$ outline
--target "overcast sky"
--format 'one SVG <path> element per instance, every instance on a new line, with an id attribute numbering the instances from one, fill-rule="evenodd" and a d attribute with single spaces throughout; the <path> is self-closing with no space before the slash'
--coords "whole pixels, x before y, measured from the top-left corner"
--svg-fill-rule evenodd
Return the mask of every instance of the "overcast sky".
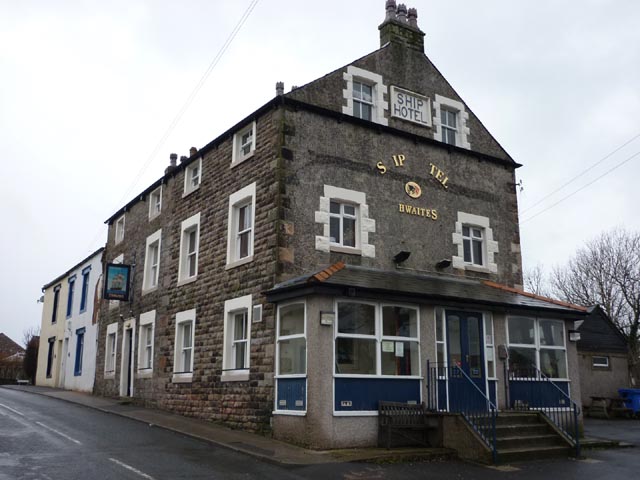
<path id="1" fill-rule="evenodd" d="M 384 0 L 317 1 L 259 0 L 233 42 L 207 78 L 193 102 L 165 139 L 165 133 L 253 0 L 58 1 L 0 0 L 0 150 L 2 165 L 0 250 L 3 272 L 0 278 L 0 330 L 21 343 L 23 330 L 41 323 L 41 304 L 36 303 L 43 286 L 101 246 L 107 237 L 104 220 L 162 174 L 172 152 L 186 156 L 190 146 L 201 147 L 275 96 L 275 81 L 284 81 L 287 92 L 379 48 L 378 26 L 384 18 Z M 542 264 L 548 270 L 562 262 L 587 240 L 616 225 L 639 230 L 640 154 L 613 171 L 614 167 L 640 151 L 640 137 L 552 196 L 543 198 L 640 133 L 640 2 L 633 0 L 461 0 L 453 1 L 417 0 L 407 4 L 417 9 L 428 55 L 478 117 L 516 161 L 525 165 L 516 172 L 525 189 L 519 195 L 524 268 Z M 557 201 L 586 185 L 581 191 L 553 207 Z"/>

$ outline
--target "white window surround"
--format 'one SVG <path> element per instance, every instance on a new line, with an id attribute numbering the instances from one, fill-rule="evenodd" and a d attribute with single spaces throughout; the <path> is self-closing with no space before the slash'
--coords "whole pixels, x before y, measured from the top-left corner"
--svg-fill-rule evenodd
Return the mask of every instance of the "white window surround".
<path id="1" fill-rule="evenodd" d="M 142 294 L 158 289 L 161 246 L 161 235 L 162 231 L 160 228 L 146 239 L 146 244 L 144 264 Z M 154 256 L 154 250 L 157 250 Z"/>
<path id="2" fill-rule="evenodd" d="M 124 214 L 118 218 L 115 222 L 115 227 L 114 244 L 118 244 L 123 241 L 125 232 L 125 216 Z"/>
<path id="3" fill-rule="evenodd" d="M 252 295 L 247 295 L 225 301 L 224 308 L 224 334 L 223 357 L 223 363 L 221 381 L 225 382 L 230 381 L 249 381 L 251 340 L 252 310 Z M 245 369 L 234 369 L 235 362 L 233 355 L 233 314 L 241 311 L 246 311 L 247 333 L 247 348 Z"/>
<path id="4" fill-rule="evenodd" d="M 232 159 L 231 168 L 241 163 L 250 158 L 254 155 L 256 146 L 256 123 L 254 120 L 252 123 L 246 126 L 234 134 L 232 146 Z M 250 139 L 243 143 L 243 137 L 247 137 L 247 134 L 250 134 Z M 245 153 L 247 146 L 249 151 Z"/>
<path id="5" fill-rule="evenodd" d="M 115 370 L 117 351 L 118 321 L 107 326 L 105 346 L 104 373 L 104 379 L 111 379 L 115 378 Z M 109 341 L 111 335 L 113 340 Z"/>
<path id="6" fill-rule="evenodd" d="M 276 341 L 276 378 L 294 378 L 299 377 L 304 378 L 307 376 L 306 369 L 308 355 L 306 351 L 306 334 L 307 330 L 306 326 L 307 320 L 307 308 L 305 300 L 296 300 L 290 302 L 279 304 L 277 308 Z M 295 373 L 285 374 L 280 373 L 280 349 L 282 341 L 290 340 L 294 340 L 297 339 L 305 339 L 305 372 L 296 374 Z M 296 305 L 302 305 L 303 309 L 303 329 L 302 333 L 296 333 L 285 335 L 281 335 L 281 312 L 282 310 Z"/>
<path id="7" fill-rule="evenodd" d="M 387 92 L 387 86 L 383 84 L 383 76 L 354 66 L 348 66 L 347 71 L 343 73 L 343 78 L 346 82 L 346 87 L 343 91 L 343 97 L 347 104 L 342 106 L 342 114 L 354 116 L 353 80 L 372 86 L 372 98 L 373 102 L 372 115 L 372 122 L 384 125 L 388 125 L 388 121 L 384 114 L 389 108 L 388 102 L 384 100 L 384 96 Z"/>
<path id="8" fill-rule="evenodd" d="M 193 370 L 195 351 L 194 345 L 196 322 L 196 309 L 189 310 L 176 313 L 176 323 L 174 349 L 174 372 L 172 378 L 172 383 L 188 383 L 192 381 L 193 375 Z M 185 340 L 187 340 L 186 345 L 190 345 L 191 351 L 189 365 L 182 365 L 182 357 L 185 344 Z M 191 323 L 190 334 L 190 340 L 184 338 L 184 331 L 186 323 Z"/>
<path id="9" fill-rule="evenodd" d="M 200 228 L 200 212 L 181 222 L 181 227 L 179 265 L 178 278 L 178 286 L 193 282 L 197 279 L 198 267 L 199 246 Z M 189 252 L 189 234 L 195 230 L 195 252 Z M 195 253 L 195 274 L 190 276 L 189 265 L 190 259 Z"/>
<path id="10" fill-rule="evenodd" d="M 202 158 L 198 158 L 198 159 L 189 164 L 184 170 L 184 191 L 182 196 L 183 198 L 187 196 L 193 192 L 199 189 L 202 179 Z"/>
<path id="11" fill-rule="evenodd" d="M 324 185 L 324 196 L 320 197 L 319 210 L 315 212 L 315 223 L 323 225 L 323 234 L 316 237 L 316 250 L 326 252 L 334 251 L 339 252 L 357 254 L 370 258 L 375 258 L 375 246 L 369 243 L 369 233 L 375 233 L 376 229 L 376 225 L 375 220 L 369 217 L 369 207 L 366 203 L 366 197 L 365 193 L 341 188 L 328 185 Z M 356 247 L 345 247 L 331 244 L 330 229 L 330 204 L 332 200 L 346 203 L 350 203 L 356 206 Z"/>
<path id="12" fill-rule="evenodd" d="M 494 240 L 489 218 L 463 212 L 458 212 L 458 217 L 455 226 L 455 230 L 451 237 L 455 248 L 457 246 L 457 255 L 452 256 L 452 266 L 453 268 L 486 273 L 497 273 L 498 270 L 495 261 L 495 254 L 499 252 L 499 247 L 498 242 Z M 482 229 L 484 234 L 483 243 L 483 256 L 484 266 L 476 265 L 464 262 L 464 251 L 462 230 L 462 226 L 478 227 Z"/>
<path id="13" fill-rule="evenodd" d="M 161 185 L 151 192 L 149 196 L 149 220 L 156 218 L 161 213 L 162 207 L 162 185 Z"/>
<path id="14" fill-rule="evenodd" d="M 441 121 L 441 110 L 444 109 L 457 113 L 456 117 L 457 123 L 456 142 L 456 146 L 467 149 L 471 148 L 468 138 L 470 131 L 467 125 L 468 123 L 469 115 L 465 108 L 465 105 L 461 102 L 436 94 L 433 104 L 434 112 L 433 120 L 434 132 L 434 139 L 444 142 Z"/>
<path id="15" fill-rule="evenodd" d="M 231 269 L 236 267 L 253 261 L 254 255 L 255 224 L 256 196 L 256 181 L 229 196 L 228 220 L 227 243 L 227 257 L 225 270 Z M 237 238 L 239 215 L 239 208 L 249 204 L 251 205 L 251 216 L 250 220 L 251 228 L 249 235 L 248 255 L 240 259 L 237 250 Z"/>
<path id="16" fill-rule="evenodd" d="M 152 376 L 153 372 L 154 344 L 156 310 L 152 310 L 141 314 L 139 321 L 139 342 L 138 349 L 137 378 L 148 378 Z M 147 362 L 148 358 L 151 361 Z"/>
<path id="17" fill-rule="evenodd" d="M 591 357 L 592 359 L 592 368 L 597 369 L 606 369 L 606 370 L 610 369 L 610 365 L 609 356 L 599 355 L 601 356 L 595 355 Z"/>
<path id="18" fill-rule="evenodd" d="M 120 254 L 110 263 L 116 264 L 120 264 L 124 263 L 124 254 Z M 109 308 L 110 310 L 115 308 L 119 306 L 120 302 L 120 300 L 109 300 Z"/>

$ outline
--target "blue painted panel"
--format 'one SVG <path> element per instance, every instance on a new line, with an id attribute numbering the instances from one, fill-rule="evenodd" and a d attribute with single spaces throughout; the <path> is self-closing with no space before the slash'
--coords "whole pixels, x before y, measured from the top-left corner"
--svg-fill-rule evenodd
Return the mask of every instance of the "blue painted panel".
<path id="1" fill-rule="evenodd" d="M 489 394 L 489 398 L 493 404 L 497 406 L 497 400 L 496 396 L 497 390 L 497 381 L 495 380 L 489 380 L 488 382 Z"/>
<path id="2" fill-rule="evenodd" d="M 511 408 L 515 408 L 516 404 L 525 405 L 531 408 L 558 407 L 569 407 L 570 405 L 564 396 L 550 382 L 542 381 L 528 381 L 510 380 L 509 385 Z M 568 396 L 569 383 L 555 381 L 554 384 Z"/>
<path id="3" fill-rule="evenodd" d="M 420 379 L 384 378 L 335 378 L 335 396 L 334 407 L 336 411 L 378 411 L 378 401 L 408 402 L 413 401 L 420 404 Z M 349 406 L 342 406 L 342 402 L 351 402 Z"/>
<path id="4" fill-rule="evenodd" d="M 446 380 L 438 380 L 437 384 L 438 386 L 438 410 L 445 411 L 447 410 L 447 384 Z"/>
<path id="5" fill-rule="evenodd" d="M 286 378 L 277 380 L 277 393 L 276 410 L 291 410 L 306 411 L 306 378 Z"/>

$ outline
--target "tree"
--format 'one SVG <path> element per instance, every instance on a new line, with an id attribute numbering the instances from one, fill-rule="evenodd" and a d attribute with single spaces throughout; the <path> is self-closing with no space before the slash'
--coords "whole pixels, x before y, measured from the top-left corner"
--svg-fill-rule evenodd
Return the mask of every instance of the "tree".
<path id="1" fill-rule="evenodd" d="M 35 385 L 35 381 L 37 368 L 37 363 L 39 344 L 39 329 L 37 328 L 31 327 L 23 332 L 23 341 L 25 345 L 25 353 L 23 366 L 24 372 L 33 385 Z"/>
<path id="2" fill-rule="evenodd" d="M 627 231 L 623 229 L 617 229 L 602 234 L 577 251 L 576 255 L 564 266 L 554 268 L 551 278 L 551 282 L 555 295 L 564 300 L 579 305 L 588 306 L 599 304 L 627 338 L 630 352 L 629 360 L 632 367 L 638 364 L 638 355 L 640 351 L 639 333 L 640 323 L 640 233 Z"/>
<path id="3" fill-rule="evenodd" d="M 533 293 L 540 296 L 551 297 L 545 277 L 544 268 L 542 264 L 538 263 L 535 267 L 525 270 L 523 276 L 525 291 Z"/>

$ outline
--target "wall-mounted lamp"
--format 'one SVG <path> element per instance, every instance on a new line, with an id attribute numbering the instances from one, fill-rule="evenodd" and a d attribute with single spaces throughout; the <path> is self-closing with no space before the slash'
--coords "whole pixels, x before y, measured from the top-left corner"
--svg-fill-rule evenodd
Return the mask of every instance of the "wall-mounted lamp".
<path id="1" fill-rule="evenodd" d="M 442 270 L 451 266 L 452 262 L 450 259 L 445 259 L 438 261 L 435 266 L 437 270 Z"/>
<path id="2" fill-rule="evenodd" d="M 573 330 L 569 330 L 569 341 L 574 342 L 576 342 L 580 340 L 581 339 L 581 335 L 579 331 Z"/>
<path id="3" fill-rule="evenodd" d="M 404 251 L 400 251 L 400 252 L 396 254 L 393 258 L 393 262 L 397 264 L 399 264 L 405 261 L 410 257 L 411 253 L 412 252 Z"/>

